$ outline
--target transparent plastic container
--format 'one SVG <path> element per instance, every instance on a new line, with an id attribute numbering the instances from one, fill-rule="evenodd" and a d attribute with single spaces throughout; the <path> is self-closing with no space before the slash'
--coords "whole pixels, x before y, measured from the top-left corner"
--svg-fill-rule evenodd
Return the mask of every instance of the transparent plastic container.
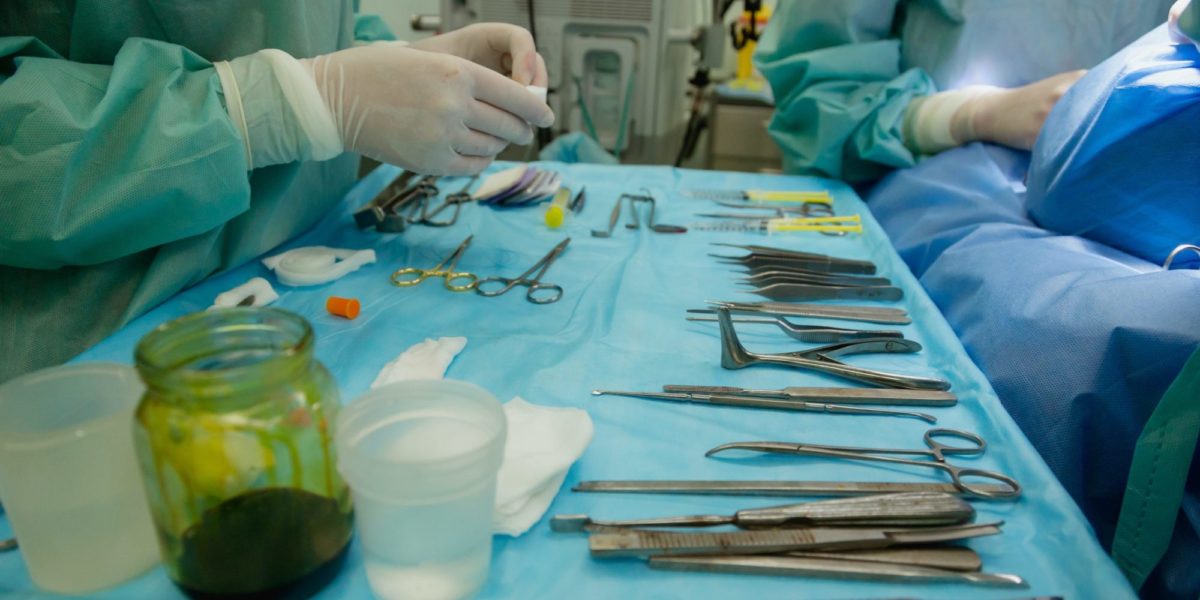
<path id="1" fill-rule="evenodd" d="M 142 339 L 136 350 L 137 368 L 148 388 L 138 408 L 134 431 L 145 484 L 167 574 L 192 598 L 306 597 L 322 589 L 340 571 L 352 533 L 353 512 L 348 488 L 336 471 L 332 432 L 339 401 L 333 378 L 313 355 L 314 338 L 310 325 L 298 315 L 272 308 L 227 308 L 184 316 L 157 328 Z"/>
<path id="2" fill-rule="evenodd" d="M 448 600 L 471 597 L 485 584 L 490 566 L 496 479 L 502 460 L 507 424 L 501 405 L 489 392 L 471 384 L 455 381 L 416 381 L 396 383 L 373 389 L 344 408 L 335 427 L 340 470 L 353 491 L 360 539 L 363 547 L 367 574 L 372 591 L 382 600 Z"/>
<path id="3" fill-rule="evenodd" d="M 142 488 L 132 437 L 133 415 L 143 388 L 133 368 L 103 362 L 50 368 L 13 379 L 0 386 L 0 495 L 31 577 L 37 586 L 56 593 L 82 594 L 113 586 L 146 571 L 157 562 L 158 556 L 150 514 Z"/>

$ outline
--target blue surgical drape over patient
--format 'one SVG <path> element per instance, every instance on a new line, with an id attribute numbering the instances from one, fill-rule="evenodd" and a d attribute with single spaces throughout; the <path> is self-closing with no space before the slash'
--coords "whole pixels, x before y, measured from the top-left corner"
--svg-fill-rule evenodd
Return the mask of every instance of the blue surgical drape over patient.
<path id="1" fill-rule="evenodd" d="M 755 59 L 774 90 L 777 107 L 769 132 L 783 151 L 785 171 L 818 174 L 856 181 L 874 180 L 892 169 L 911 166 L 919 159 L 906 146 L 901 131 L 907 106 L 916 97 L 976 84 L 1016 87 L 1067 71 L 1093 67 L 1165 20 L 1171 0 L 791 0 L 780 2 L 760 45 Z"/>

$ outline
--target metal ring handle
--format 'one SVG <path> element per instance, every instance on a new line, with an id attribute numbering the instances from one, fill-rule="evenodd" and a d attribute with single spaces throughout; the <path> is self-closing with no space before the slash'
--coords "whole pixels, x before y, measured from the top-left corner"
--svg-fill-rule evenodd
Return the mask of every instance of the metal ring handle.
<path id="1" fill-rule="evenodd" d="M 981 455 L 986 451 L 987 445 L 986 441 L 978 435 L 970 432 L 955 429 L 935 428 L 927 431 L 924 436 L 924 441 L 935 454 L 958 455 Z M 971 442 L 974 446 L 958 446 L 947 444 L 937 438 L 955 438 Z"/>
<path id="2" fill-rule="evenodd" d="M 394 272 L 391 276 L 391 281 L 393 285 L 401 287 L 407 287 L 416 285 L 420 283 L 430 276 L 430 273 L 422 269 L 411 267 L 404 267 Z M 404 276 L 415 275 L 415 277 L 410 279 L 402 279 Z"/>
<path id="3" fill-rule="evenodd" d="M 997 499 L 1016 498 L 1022 494 L 1022 486 L 1014 479 L 1006 475 L 993 471 L 971 468 L 959 468 L 947 466 L 955 487 L 964 492 L 975 497 Z M 1010 489 L 1004 490 L 994 490 L 975 487 L 971 482 L 964 480 L 968 477 L 972 477 L 991 480 L 1003 484 Z"/>
<path id="4" fill-rule="evenodd" d="M 563 288 L 556 284 L 547 284 L 538 282 L 530 285 L 526 295 L 527 300 L 532 303 L 541 305 L 555 303 L 563 296 Z M 548 292 L 539 295 L 543 291 Z"/>
<path id="5" fill-rule="evenodd" d="M 456 292 L 464 292 L 474 290 L 479 280 L 475 274 L 467 272 L 453 272 L 444 274 L 444 284 L 447 289 Z M 456 284 L 453 282 L 457 280 L 466 280 L 468 283 Z"/>
<path id="6" fill-rule="evenodd" d="M 516 284 L 515 280 L 508 278 L 496 276 L 492 276 L 477 281 L 474 288 L 477 294 L 484 297 L 495 297 L 504 294 L 513 288 Z M 500 288 L 489 291 L 484 289 L 485 286 L 492 286 L 492 284 L 501 284 Z"/>

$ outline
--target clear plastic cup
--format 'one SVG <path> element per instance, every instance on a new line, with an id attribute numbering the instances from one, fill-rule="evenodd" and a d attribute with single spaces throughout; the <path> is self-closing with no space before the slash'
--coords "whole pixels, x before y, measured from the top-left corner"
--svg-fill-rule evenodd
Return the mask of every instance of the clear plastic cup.
<path id="1" fill-rule="evenodd" d="M 506 435 L 506 420 L 501 404 L 484 389 L 461 381 L 401 381 L 371 390 L 344 408 L 339 415 L 336 430 L 339 470 L 351 487 L 356 510 L 356 525 L 364 551 L 366 572 L 373 592 L 383 600 L 447 600 L 471 597 L 486 583 L 490 563 L 496 478 L 502 461 Z"/>
<path id="2" fill-rule="evenodd" d="M 91 363 L 50 368 L 13 379 L 0 386 L 0 495 L 33 582 L 46 590 L 77 595 L 112 586 L 148 570 L 158 559 L 158 548 L 135 456 L 132 429 L 134 412 L 144 388 L 133 368 L 115 364 Z"/>

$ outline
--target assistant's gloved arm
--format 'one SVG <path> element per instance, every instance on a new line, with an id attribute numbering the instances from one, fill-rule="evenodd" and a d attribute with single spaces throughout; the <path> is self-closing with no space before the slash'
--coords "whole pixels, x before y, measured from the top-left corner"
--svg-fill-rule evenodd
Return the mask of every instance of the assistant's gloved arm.
<path id="1" fill-rule="evenodd" d="M 68 62 L 33 37 L 0 37 L 0 265 L 37 269 L 101 263 L 213 229 L 249 208 L 250 192 L 243 143 L 221 102 L 222 88 L 211 64 L 180 46 L 137 38 L 126 41 L 110 66 Z"/>
<path id="2" fill-rule="evenodd" d="M 898 0 L 791 0 L 779 3 L 755 55 L 756 64 L 773 87 L 777 108 L 769 130 L 783 152 L 786 171 L 818 174 L 857 182 L 877 178 L 893 168 L 911 166 L 915 161 L 914 153 L 904 144 L 903 127 L 907 106 L 916 98 L 936 93 L 934 82 L 922 71 L 914 69 L 901 73 L 900 41 L 891 39 Z"/>
<path id="3" fill-rule="evenodd" d="M 910 149 L 921 154 L 934 154 L 965 144 L 978 141 L 994 143 L 1021 150 L 1031 150 L 1036 142 L 1046 120 L 1056 104 L 1087 71 L 1080 70 L 1060 74 L 1026 86 L 1011 89 L 988 86 L 976 86 L 944 92 L 914 100 L 907 109 L 904 125 L 904 138 Z"/>
<path id="4" fill-rule="evenodd" d="M 300 160 L 325 160 L 347 150 L 422 173 L 451 175 L 479 173 L 510 143 L 524 144 L 532 140 L 530 125 L 549 126 L 555 117 L 549 107 L 527 91 L 524 85 L 499 72 L 501 63 L 488 64 L 479 56 L 464 58 L 451 51 L 460 47 L 420 49 L 396 42 L 380 42 L 298 60 L 278 50 L 264 50 L 216 66 L 227 94 L 231 119 L 243 133 L 251 168 Z"/>

